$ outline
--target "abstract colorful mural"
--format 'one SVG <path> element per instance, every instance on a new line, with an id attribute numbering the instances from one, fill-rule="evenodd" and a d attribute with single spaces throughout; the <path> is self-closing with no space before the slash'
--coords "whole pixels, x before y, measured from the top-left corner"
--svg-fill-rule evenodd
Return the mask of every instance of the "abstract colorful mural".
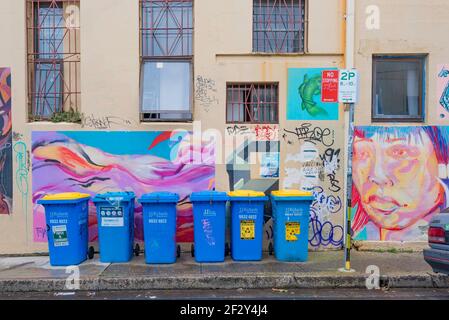
<path id="1" fill-rule="evenodd" d="M 422 126 L 420 127 L 356 127 L 354 139 L 353 172 L 352 217 L 352 227 L 355 239 L 360 240 L 411 241 L 427 241 L 427 225 L 432 216 L 449 205 L 449 179 L 448 175 L 449 153 L 448 145 L 449 137 L 449 127 L 435 126 Z"/>
<path id="2" fill-rule="evenodd" d="M 440 65 L 438 69 L 437 88 L 437 97 L 439 104 L 439 115 L 440 119 L 449 119 L 449 64 L 444 65 Z"/>
<path id="3" fill-rule="evenodd" d="M 205 141 L 199 146 L 192 145 L 189 132 L 93 132 L 83 131 L 81 132 L 32 132 L 32 168 L 34 219 L 34 241 L 39 242 L 46 241 L 46 227 L 43 207 L 35 203 L 47 193 L 72 192 L 84 192 L 92 195 L 112 191 L 133 191 L 138 198 L 143 194 L 156 191 L 169 191 L 178 193 L 181 199 L 178 204 L 177 237 L 178 242 L 193 242 L 193 223 L 192 208 L 189 197 L 193 191 L 212 190 L 215 186 L 215 141 Z M 89 234 L 91 242 L 97 240 L 97 223 L 95 206 L 91 203 L 89 215 Z M 136 239 L 143 240 L 142 209 L 140 204 L 136 203 Z"/>
<path id="4" fill-rule="evenodd" d="M 288 72 L 287 120 L 338 120 L 338 103 L 326 103 L 321 101 L 322 93 L 322 72 L 325 70 L 338 70 L 335 68 L 290 68 Z"/>
<path id="5" fill-rule="evenodd" d="M 0 144 L 0 215 L 8 214 L 12 214 L 12 181 L 13 177 L 12 172 L 12 130 L 11 107 L 11 70 L 8 68 L 0 68 L 0 127 L 1 131 Z"/>

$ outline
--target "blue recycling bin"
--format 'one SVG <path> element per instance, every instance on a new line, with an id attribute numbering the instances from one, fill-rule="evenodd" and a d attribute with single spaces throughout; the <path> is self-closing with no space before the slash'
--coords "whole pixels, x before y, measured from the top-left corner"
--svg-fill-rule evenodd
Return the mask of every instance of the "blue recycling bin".
<path id="1" fill-rule="evenodd" d="M 177 203 L 179 200 L 179 195 L 174 193 L 166 192 L 156 192 L 143 195 L 139 200 L 143 208 L 143 222 L 145 250 L 145 259 L 147 264 L 170 264 L 175 263 L 177 258 L 180 254 L 180 249 L 176 244 L 176 229 Z"/>
<path id="2" fill-rule="evenodd" d="M 231 208 L 231 255 L 233 260 L 240 261 L 262 261 L 263 224 L 264 218 L 264 209 L 265 203 L 268 199 L 263 192 L 259 192 L 247 190 L 234 191 L 229 193 Z"/>
<path id="3" fill-rule="evenodd" d="M 51 266 L 66 266 L 77 265 L 85 261 L 88 256 L 88 203 L 91 195 L 79 193 L 60 193 L 62 194 L 47 195 L 36 202 L 44 206 L 45 211 L 50 262 Z"/>
<path id="4" fill-rule="evenodd" d="M 281 190 L 272 192 L 271 197 L 273 212 L 273 218 L 274 246 L 269 247 L 270 255 L 274 249 L 274 254 L 277 260 L 291 262 L 305 262 L 308 258 L 308 237 L 310 214 L 310 208 L 314 199 L 312 193 L 295 190 Z"/>
<path id="5" fill-rule="evenodd" d="M 194 225 L 194 243 L 192 246 L 192 254 L 195 258 L 195 262 L 203 263 L 224 262 L 227 251 L 225 242 L 226 230 L 225 226 L 226 222 L 226 206 L 228 198 L 226 192 L 208 191 L 196 192 L 191 194 L 190 199 L 193 205 Z"/>
<path id="6" fill-rule="evenodd" d="M 98 229 L 100 253 L 100 261 L 106 263 L 117 263 L 131 261 L 134 247 L 134 220 L 135 194 L 132 192 L 109 192 L 102 194 L 97 194 L 93 200 L 96 206 L 97 212 Z"/>

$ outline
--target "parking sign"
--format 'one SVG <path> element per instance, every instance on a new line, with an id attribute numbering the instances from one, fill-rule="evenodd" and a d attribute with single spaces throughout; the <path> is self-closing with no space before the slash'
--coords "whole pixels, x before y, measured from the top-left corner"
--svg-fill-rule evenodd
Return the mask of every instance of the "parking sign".
<path id="1" fill-rule="evenodd" d="M 339 93 L 338 95 L 340 103 L 357 103 L 358 99 L 358 86 L 359 78 L 358 71 L 351 69 L 352 70 L 346 69 L 340 70 L 339 83 Z"/>

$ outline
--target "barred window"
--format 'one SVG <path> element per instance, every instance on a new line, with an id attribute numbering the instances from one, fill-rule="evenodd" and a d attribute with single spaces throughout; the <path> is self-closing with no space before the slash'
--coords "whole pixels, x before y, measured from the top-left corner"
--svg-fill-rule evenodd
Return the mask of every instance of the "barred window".
<path id="1" fill-rule="evenodd" d="M 295 53 L 304 51 L 305 0 L 253 0 L 253 52 L 278 53 Z"/>
<path id="2" fill-rule="evenodd" d="M 141 49 L 141 121 L 179 121 L 192 119 L 192 108 L 193 74 L 192 70 L 193 52 L 192 42 L 193 34 L 193 5 L 192 0 L 141 0 L 141 18 L 140 27 Z"/>
<path id="3" fill-rule="evenodd" d="M 278 83 L 242 83 L 240 84 L 227 84 L 227 123 L 261 123 L 273 124 L 278 123 Z"/>
<path id="4" fill-rule="evenodd" d="M 80 105 L 80 56 L 79 9 L 79 0 L 27 0 L 27 48 L 29 112 L 30 120 L 50 119 L 56 113 L 66 111 L 79 111 Z"/>

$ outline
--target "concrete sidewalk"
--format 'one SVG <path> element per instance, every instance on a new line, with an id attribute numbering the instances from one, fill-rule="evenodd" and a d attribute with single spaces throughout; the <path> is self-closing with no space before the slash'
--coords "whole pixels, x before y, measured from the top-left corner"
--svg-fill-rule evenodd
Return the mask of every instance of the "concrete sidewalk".
<path id="1" fill-rule="evenodd" d="M 228 258 L 225 263 L 215 264 L 198 264 L 185 252 L 175 265 L 146 265 L 143 256 L 134 258 L 129 264 L 101 264 L 97 257 L 80 265 L 80 290 L 91 291 L 114 290 L 192 289 L 262 289 L 277 288 L 281 289 L 302 288 L 366 288 L 367 266 L 374 265 L 379 267 L 382 287 L 397 288 L 449 288 L 449 276 L 434 274 L 423 258 L 422 253 L 352 252 L 352 267 L 357 271 L 353 273 L 342 273 L 337 271 L 343 264 L 343 252 L 311 252 L 308 263 L 280 263 L 267 254 L 261 262 L 235 262 Z M 5 292 L 36 291 L 67 291 L 66 280 L 70 275 L 65 268 L 50 266 L 48 257 L 6 257 L 0 259 L 0 291 Z"/>

